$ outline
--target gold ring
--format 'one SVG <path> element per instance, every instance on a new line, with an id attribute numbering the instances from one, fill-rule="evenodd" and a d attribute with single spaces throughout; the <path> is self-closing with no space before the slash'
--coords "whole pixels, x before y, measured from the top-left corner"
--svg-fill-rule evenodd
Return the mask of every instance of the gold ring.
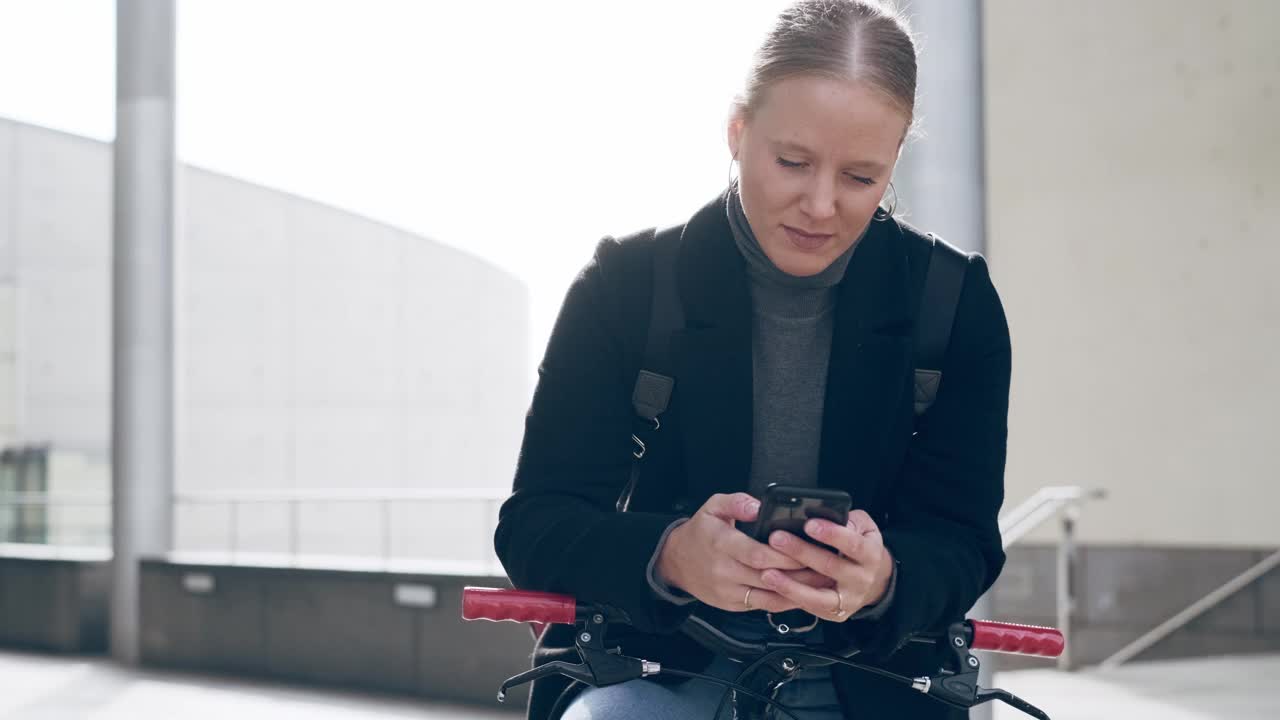
<path id="1" fill-rule="evenodd" d="M 754 589 L 753 587 L 748 587 L 744 599 L 743 603 L 747 610 L 753 609 L 750 602 L 750 596 Z"/>
<path id="2" fill-rule="evenodd" d="M 843 607 L 843 597 L 841 592 L 837 586 L 836 590 L 837 596 L 837 608 L 831 612 L 838 618 L 842 618 L 847 612 Z"/>

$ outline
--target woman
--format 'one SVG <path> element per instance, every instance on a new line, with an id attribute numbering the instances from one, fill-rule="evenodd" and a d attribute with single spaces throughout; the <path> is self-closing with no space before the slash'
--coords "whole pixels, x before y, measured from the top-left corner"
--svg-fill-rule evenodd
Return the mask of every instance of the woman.
<path id="1" fill-rule="evenodd" d="M 737 633 L 771 633 L 765 612 L 805 612 L 821 620 L 811 637 L 830 648 L 854 646 L 901 674 L 927 674 L 939 667 L 935 651 L 902 644 L 911 633 L 940 629 L 961 616 L 998 575 L 1004 560 L 996 520 L 1003 492 L 1010 349 L 1004 314 L 981 257 L 969 258 L 936 402 L 917 424 L 912 415 L 912 340 L 930 244 L 926 237 L 879 208 L 914 115 L 916 51 L 903 21 L 870 0 L 803 0 L 782 13 L 760 49 L 728 124 L 728 145 L 741 179 L 675 231 L 621 242 L 606 239 L 570 289 L 542 362 L 511 498 L 502 507 L 496 549 L 516 587 L 565 593 L 620 609 L 631 618 L 632 628 L 609 639 L 631 655 L 728 678 L 738 670 L 674 631 L 695 610 Z M 646 278 L 663 242 L 674 243 L 674 273 L 685 325 L 669 338 L 674 390 L 627 513 L 614 512 L 631 472 L 632 390 L 643 352 L 649 305 L 635 278 Z M 777 698 L 810 720 L 845 717 L 943 718 L 953 711 L 907 688 L 841 667 L 812 672 L 783 687 Z M 711 683 L 644 680 L 580 692 L 567 707 L 564 718 L 712 718 L 721 694 Z M 842 552 L 838 555 L 780 531 L 761 544 L 735 529 L 733 521 L 754 519 L 760 490 L 772 482 L 844 489 L 855 501 L 847 525 L 812 520 L 805 532 Z M 544 717 L 562 686 L 542 682 L 530 704 L 530 717 Z M 572 643 L 559 631 L 543 639 L 543 652 Z"/>

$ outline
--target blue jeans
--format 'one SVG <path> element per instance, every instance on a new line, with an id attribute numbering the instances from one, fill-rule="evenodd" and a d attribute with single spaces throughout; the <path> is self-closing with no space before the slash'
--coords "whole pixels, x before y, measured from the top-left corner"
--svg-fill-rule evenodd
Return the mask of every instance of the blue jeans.
<path id="1" fill-rule="evenodd" d="M 677 685 L 663 685 L 648 679 L 638 679 L 603 688 L 586 688 L 568 707 L 561 720 L 732 720 L 734 716 L 729 701 L 719 716 L 712 718 L 726 688 L 695 678 Z M 828 667 L 803 671 L 779 689 L 774 698 L 801 720 L 843 720 L 842 714 Z M 773 632 L 760 613 L 726 613 L 716 616 L 715 625 L 742 639 L 757 639 Z M 744 669 L 745 665 L 719 655 L 703 673 L 731 681 Z M 820 628 L 809 635 L 817 642 Z M 771 717 L 786 717 L 775 713 Z"/>

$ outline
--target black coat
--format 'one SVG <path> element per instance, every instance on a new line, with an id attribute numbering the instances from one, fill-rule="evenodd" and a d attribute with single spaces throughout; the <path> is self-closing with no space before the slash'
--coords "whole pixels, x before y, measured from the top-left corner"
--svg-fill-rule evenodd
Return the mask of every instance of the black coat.
<path id="1" fill-rule="evenodd" d="M 630 475 L 634 414 L 630 399 L 646 336 L 652 242 L 604 240 L 570 288 L 549 342 L 528 417 L 512 495 L 502 507 L 495 539 L 497 552 L 516 587 L 564 593 L 624 610 L 636 629 L 612 634 L 626 653 L 696 671 L 706 665 L 708 653 L 673 631 L 693 606 L 677 607 L 656 597 L 646 582 L 646 567 L 665 528 L 679 516 L 693 514 L 710 495 L 747 489 L 752 435 L 751 306 L 745 265 L 729 229 L 723 195 L 694 214 L 680 233 L 676 277 L 687 326 L 672 337 L 673 398 L 651 445 L 629 513 L 616 513 L 615 502 Z M 1010 359 L 1008 327 L 984 260 L 975 254 L 969 262 L 935 404 L 913 430 L 912 332 L 930 246 L 923 234 L 893 219 L 872 222 L 839 285 L 820 448 L 819 485 L 844 490 L 880 524 L 885 544 L 899 564 L 895 598 L 883 618 L 828 624 L 828 636 L 859 647 L 901 673 L 920 674 L 937 670 L 937 660 L 921 645 L 901 646 L 907 635 L 958 620 L 996 579 L 1004 562 L 996 516 L 1003 497 Z M 909 689 L 839 666 L 833 673 L 846 714 L 860 717 L 949 718 L 947 708 Z M 545 696 L 529 714 L 545 712 Z M 543 642 L 566 642 L 559 632 Z"/>

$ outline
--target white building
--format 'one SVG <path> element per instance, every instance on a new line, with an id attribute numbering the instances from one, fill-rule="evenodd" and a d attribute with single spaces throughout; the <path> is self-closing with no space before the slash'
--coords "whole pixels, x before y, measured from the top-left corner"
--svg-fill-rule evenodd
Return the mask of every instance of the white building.
<path id="1" fill-rule="evenodd" d="M 179 493 L 203 490 L 509 488 L 529 393 L 528 292 L 519 281 L 484 261 L 434 241 L 295 196 L 192 168 L 180 172 L 177 286 L 177 454 L 175 488 Z M 0 444 L 47 443 L 52 447 L 51 490 L 106 493 L 109 488 L 111 209 L 111 145 L 0 119 Z M 371 513 L 349 505 L 336 510 L 314 503 L 302 511 L 311 551 L 378 551 Z M 226 507 L 178 507 L 178 547 L 217 546 L 230 541 Z M 241 548 L 283 549 L 282 505 L 249 507 L 238 520 Z M 344 532 L 319 532 L 339 522 Z"/>

